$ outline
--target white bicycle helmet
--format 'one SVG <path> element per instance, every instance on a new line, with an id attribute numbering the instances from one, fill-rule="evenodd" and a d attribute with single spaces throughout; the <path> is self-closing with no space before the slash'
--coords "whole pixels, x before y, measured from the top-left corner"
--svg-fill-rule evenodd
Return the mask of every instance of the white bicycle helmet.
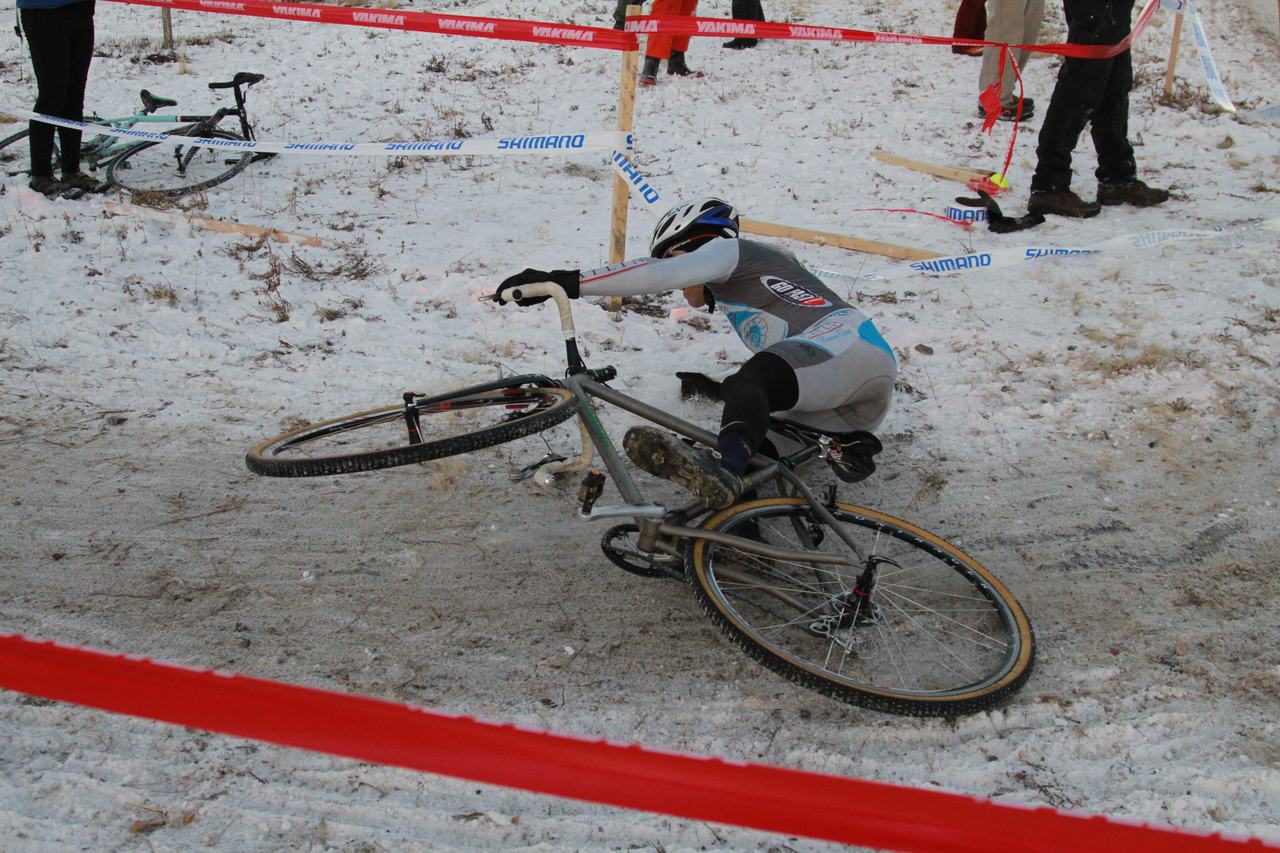
<path id="1" fill-rule="evenodd" d="M 721 237 L 737 237 L 739 232 L 738 215 L 733 206 L 724 200 L 714 197 L 675 207 L 661 217 L 653 233 L 650 246 L 651 257 L 664 258 L 672 251 L 700 238 Z"/>

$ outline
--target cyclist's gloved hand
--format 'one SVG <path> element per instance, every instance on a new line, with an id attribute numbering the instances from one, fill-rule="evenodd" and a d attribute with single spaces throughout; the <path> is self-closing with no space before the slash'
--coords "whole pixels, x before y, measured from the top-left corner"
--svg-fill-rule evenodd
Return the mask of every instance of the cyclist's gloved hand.
<path id="1" fill-rule="evenodd" d="M 543 282 L 552 282 L 561 286 L 569 297 L 576 299 L 580 294 L 580 270 L 558 270 L 544 271 L 528 268 L 505 279 L 498 288 L 497 295 L 505 301 L 507 291 L 524 285 Z M 517 305 L 524 306 L 537 304 L 549 299 L 546 295 L 517 300 Z"/>

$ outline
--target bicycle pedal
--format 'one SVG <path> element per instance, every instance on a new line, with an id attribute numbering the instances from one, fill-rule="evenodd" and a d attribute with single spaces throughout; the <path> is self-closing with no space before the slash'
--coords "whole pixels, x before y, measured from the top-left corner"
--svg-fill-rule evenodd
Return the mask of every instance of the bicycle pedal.
<path id="1" fill-rule="evenodd" d="M 564 461 L 567 458 L 557 453 L 548 453 L 540 460 L 522 467 L 513 469 L 509 474 L 509 479 L 513 482 L 522 482 L 533 476 L 540 467 L 547 464 L 560 461 Z"/>

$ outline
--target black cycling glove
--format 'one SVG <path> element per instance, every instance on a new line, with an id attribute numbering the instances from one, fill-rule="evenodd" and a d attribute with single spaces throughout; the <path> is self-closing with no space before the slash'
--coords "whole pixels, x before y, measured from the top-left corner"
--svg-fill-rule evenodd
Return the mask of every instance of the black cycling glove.
<path id="1" fill-rule="evenodd" d="M 580 296 L 580 270 L 558 270 L 544 271 L 528 268 L 505 279 L 498 288 L 497 295 L 505 300 L 505 292 L 523 285 L 545 282 L 552 282 L 561 286 L 569 297 L 575 299 Z M 545 295 L 517 300 L 517 305 L 524 306 L 538 304 L 550 298 Z"/>
<path id="2" fill-rule="evenodd" d="M 1021 217 L 1011 217 L 1004 215 L 998 204 L 991 195 L 982 190 L 978 190 L 980 198 L 976 199 L 960 197 L 955 199 L 956 203 L 972 207 L 986 207 L 989 230 L 996 233 L 1009 233 L 1033 227 L 1044 222 L 1045 218 L 1043 214 L 1028 214 Z"/>

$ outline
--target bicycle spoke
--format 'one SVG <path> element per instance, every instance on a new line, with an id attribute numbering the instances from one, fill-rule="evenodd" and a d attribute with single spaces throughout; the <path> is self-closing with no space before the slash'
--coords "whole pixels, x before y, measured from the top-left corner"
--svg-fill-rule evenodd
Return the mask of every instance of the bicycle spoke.
<path id="1" fill-rule="evenodd" d="M 815 564 L 800 557 L 775 558 L 748 553 L 725 545 L 708 544 L 696 549 L 693 577 L 714 609 L 728 619 L 722 626 L 762 652 L 755 657 L 780 673 L 801 680 L 816 678 L 841 688 L 848 700 L 891 709 L 911 707 L 913 713 L 939 713 L 950 703 L 966 703 L 1013 689 L 1029 670 L 1029 634 L 1014 621 L 1008 598 L 986 580 L 985 570 L 960 551 L 872 513 L 861 515 L 837 504 L 831 511 L 866 555 L 860 560 L 849 555 L 846 541 L 797 498 L 778 498 L 747 505 L 738 515 L 730 511 L 717 530 L 740 535 L 749 524 L 755 539 L 784 550 L 845 556 L 850 565 Z M 851 595 L 863 581 L 870 583 L 869 599 Z M 1017 678 L 1003 677 L 1016 666 Z"/>

